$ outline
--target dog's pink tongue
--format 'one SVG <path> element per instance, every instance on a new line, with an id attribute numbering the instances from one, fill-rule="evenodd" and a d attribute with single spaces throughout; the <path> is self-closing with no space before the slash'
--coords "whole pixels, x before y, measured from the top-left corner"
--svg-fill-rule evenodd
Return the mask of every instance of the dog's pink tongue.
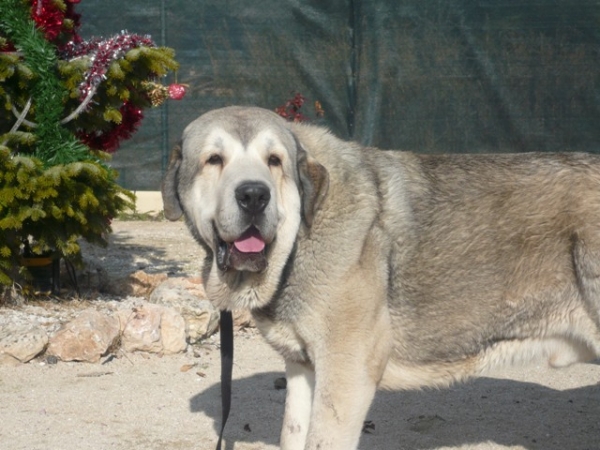
<path id="1" fill-rule="evenodd" d="M 244 253 L 260 253 L 265 247 L 265 243 L 260 234 L 255 228 L 252 228 L 247 231 L 238 239 L 234 241 L 234 245 L 239 252 Z"/>

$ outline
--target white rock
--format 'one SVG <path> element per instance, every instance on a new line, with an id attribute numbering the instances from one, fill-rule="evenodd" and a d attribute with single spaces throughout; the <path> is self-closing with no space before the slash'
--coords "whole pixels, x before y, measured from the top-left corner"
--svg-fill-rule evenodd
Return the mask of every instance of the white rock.
<path id="1" fill-rule="evenodd" d="M 119 315 L 124 326 L 121 341 L 123 350 L 130 352 L 139 351 L 158 353 L 179 353 L 186 349 L 185 321 L 181 315 L 172 308 L 143 302 L 133 308 L 122 310 Z"/>
<path id="2" fill-rule="evenodd" d="M 174 354 L 183 352 L 187 349 L 185 321 L 183 317 L 176 311 L 170 308 L 165 308 L 161 316 L 161 338 L 163 346 L 163 353 L 168 354 Z"/>
<path id="3" fill-rule="evenodd" d="M 130 352 L 139 351 L 158 353 L 162 350 L 162 346 L 160 329 L 161 315 L 161 310 L 153 305 L 140 305 L 132 309 L 126 318 L 121 341 L 123 350 Z"/>
<path id="4" fill-rule="evenodd" d="M 103 355 L 108 351 L 110 347 L 116 344 L 120 335 L 120 327 L 118 318 L 90 309 L 84 311 L 73 320 L 67 323 L 54 335 L 50 339 L 47 354 L 54 356 L 63 361 L 75 361 L 98 362 Z"/>
<path id="5" fill-rule="evenodd" d="M 218 329 L 219 314 L 218 310 L 207 300 L 200 279 L 172 278 L 158 285 L 150 296 L 150 302 L 167 306 L 172 307 L 182 315 L 185 321 L 186 333 L 188 342 L 193 344 L 213 334 Z"/>
<path id="6" fill-rule="evenodd" d="M 7 355 L 21 362 L 28 362 L 43 351 L 48 343 L 48 336 L 44 329 L 35 325 L 5 322 L 0 328 L 0 355 Z M 6 357 L 1 358 L 5 363 L 11 360 Z"/>

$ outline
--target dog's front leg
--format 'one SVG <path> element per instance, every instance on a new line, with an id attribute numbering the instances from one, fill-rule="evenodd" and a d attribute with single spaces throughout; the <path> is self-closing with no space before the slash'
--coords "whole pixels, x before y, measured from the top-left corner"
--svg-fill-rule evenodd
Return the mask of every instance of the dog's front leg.
<path id="1" fill-rule="evenodd" d="M 315 374 L 311 367 L 292 362 L 286 361 L 286 369 L 287 389 L 285 411 L 281 435 L 281 450 L 304 450 L 310 422 L 311 408 L 315 383 Z"/>
<path id="2" fill-rule="evenodd" d="M 364 420 L 376 391 L 376 382 L 368 375 L 364 366 L 337 364 L 326 364 L 325 370 L 321 370 L 317 364 L 316 369 L 316 381 L 312 407 L 309 431 L 305 450 L 355 450 L 358 445 Z M 342 370 L 329 371 L 333 368 Z"/>

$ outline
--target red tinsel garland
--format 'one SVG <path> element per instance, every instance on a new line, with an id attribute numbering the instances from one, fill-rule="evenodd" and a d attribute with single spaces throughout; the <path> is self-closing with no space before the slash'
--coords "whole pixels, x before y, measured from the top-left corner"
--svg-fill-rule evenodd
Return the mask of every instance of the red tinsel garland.
<path id="1" fill-rule="evenodd" d="M 87 41 L 77 43 L 73 42 L 69 42 L 64 48 L 61 53 L 61 57 L 67 59 L 71 59 L 83 56 L 87 56 L 91 58 L 92 63 L 86 74 L 85 80 L 79 85 L 80 97 L 83 99 L 89 92 L 103 81 L 106 77 L 106 72 L 112 62 L 124 56 L 130 50 L 142 46 L 154 47 L 155 45 L 149 36 L 143 36 L 135 34 L 129 34 L 123 31 L 119 34 L 107 39 L 93 38 Z"/>
<path id="2" fill-rule="evenodd" d="M 122 117 L 121 123 L 114 125 L 110 131 L 101 132 L 99 131 L 89 133 L 84 131 L 80 131 L 76 133 L 77 137 L 84 143 L 93 149 L 100 150 L 110 153 L 114 153 L 118 148 L 122 140 L 129 139 L 139 126 L 143 117 L 143 113 L 141 109 L 129 102 L 125 102 L 120 109 Z"/>
<path id="3" fill-rule="evenodd" d="M 47 40 L 60 46 L 67 42 L 80 42 L 81 39 L 77 33 L 80 23 L 80 15 L 74 12 L 74 4 L 80 3 L 80 0 L 66 0 L 66 10 L 62 12 L 52 0 L 33 0 L 31 8 L 31 16 L 38 26 L 44 33 Z M 65 19 L 69 19 L 72 26 L 65 26 Z"/>

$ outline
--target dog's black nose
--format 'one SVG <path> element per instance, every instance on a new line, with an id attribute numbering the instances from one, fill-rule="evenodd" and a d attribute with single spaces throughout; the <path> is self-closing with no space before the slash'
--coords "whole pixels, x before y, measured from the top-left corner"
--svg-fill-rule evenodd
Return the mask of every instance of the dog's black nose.
<path id="1" fill-rule="evenodd" d="M 235 191 L 235 197 L 239 206 L 245 211 L 250 214 L 257 214 L 262 213 L 268 204 L 271 197 L 269 187 L 261 182 L 253 182 L 244 183 L 237 187 Z"/>

